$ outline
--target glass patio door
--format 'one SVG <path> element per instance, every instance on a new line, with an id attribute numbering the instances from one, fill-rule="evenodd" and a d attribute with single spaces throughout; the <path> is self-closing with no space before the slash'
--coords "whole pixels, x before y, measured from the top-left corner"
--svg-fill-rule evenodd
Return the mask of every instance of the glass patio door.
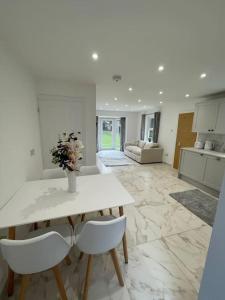
<path id="1" fill-rule="evenodd" d="M 114 119 L 104 118 L 106 119 L 101 119 L 100 126 L 100 146 L 101 150 L 120 150 L 120 119 Z"/>

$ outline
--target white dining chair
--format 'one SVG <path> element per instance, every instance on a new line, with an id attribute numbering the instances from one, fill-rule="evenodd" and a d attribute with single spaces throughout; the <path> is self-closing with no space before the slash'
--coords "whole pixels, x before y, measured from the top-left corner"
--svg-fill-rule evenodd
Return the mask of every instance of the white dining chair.
<path id="1" fill-rule="evenodd" d="M 88 288 L 90 279 L 93 260 L 93 255 L 102 254 L 109 251 L 113 262 L 118 279 L 120 285 L 124 287 L 124 284 L 118 260 L 115 248 L 116 248 L 121 241 L 123 237 L 126 227 L 126 217 L 122 216 L 118 218 L 116 218 L 110 215 L 108 216 L 101 216 L 87 222 L 81 223 L 75 226 L 75 244 L 81 252 L 88 255 L 88 259 L 83 295 L 83 300 L 87 300 L 88 296 Z"/>
<path id="2" fill-rule="evenodd" d="M 74 242 L 73 230 L 70 225 L 57 225 L 55 226 L 41 229 L 30 233 L 25 240 L 12 240 L 4 239 L 0 240 L 0 246 L 3 257 L 7 262 L 11 270 L 18 274 L 22 274 L 22 281 L 19 296 L 19 300 L 25 300 L 25 291 L 28 284 L 29 276 L 32 274 L 42 272 L 51 269 L 53 272 L 56 280 L 60 295 L 62 300 L 67 300 L 67 296 L 58 266 L 63 260 L 67 258 L 67 263 L 71 263 L 68 254 Z"/>

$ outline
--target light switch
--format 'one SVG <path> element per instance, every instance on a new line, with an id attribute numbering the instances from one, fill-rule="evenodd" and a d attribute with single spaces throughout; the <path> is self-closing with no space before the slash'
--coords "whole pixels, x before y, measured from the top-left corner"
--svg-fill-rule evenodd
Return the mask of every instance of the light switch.
<path id="1" fill-rule="evenodd" d="M 35 154 L 35 149 L 31 149 L 30 152 L 30 156 L 34 156 Z"/>

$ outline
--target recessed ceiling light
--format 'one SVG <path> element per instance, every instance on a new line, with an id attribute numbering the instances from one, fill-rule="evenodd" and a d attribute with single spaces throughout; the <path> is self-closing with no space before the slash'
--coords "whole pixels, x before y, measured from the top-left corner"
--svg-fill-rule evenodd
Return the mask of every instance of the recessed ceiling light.
<path id="1" fill-rule="evenodd" d="M 161 72 L 164 70 L 164 66 L 162 65 L 161 65 L 158 67 L 158 71 Z"/>
<path id="2" fill-rule="evenodd" d="M 163 101 L 160 101 L 160 104 L 163 104 Z"/>
<path id="3" fill-rule="evenodd" d="M 207 74 L 206 73 L 202 73 L 200 76 L 201 79 L 206 78 Z"/>
<path id="4" fill-rule="evenodd" d="M 185 97 L 188 98 L 190 97 L 190 94 L 185 94 Z"/>
<path id="5" fill-rule="evenodd" d="M 95 52 L 93 53 L 92 54 L 92 59 L 95 61 L 97 61 L 99 57 L 98 55 L 99 54 Z"/>
<path id="6" fill-rule="evenodd" d="M 116 101 L 119 99 L 116 97 L 113 99 Z"/>
<path id="7" fill-rule="evenodd" d="M 104 104 L 107 106 L 110 104 L 107 102 Z"/>
<path id="8" fill-rule="evenodd" d="M 163 91 L 159 91 L 159 95 L 162 95 L 163 93 Z"/>
<path id="9" fill-rule="evenodd" d="M 134 88 L 130 87 L 129 86 L 128 91 L 132 92 L 134 90 L 132 89 Z"/>
<path id="10" fill-rule="evenodd" d="M 141 103 L 143 101 L 140 99 L 138 99 L 138 103 Z"/>

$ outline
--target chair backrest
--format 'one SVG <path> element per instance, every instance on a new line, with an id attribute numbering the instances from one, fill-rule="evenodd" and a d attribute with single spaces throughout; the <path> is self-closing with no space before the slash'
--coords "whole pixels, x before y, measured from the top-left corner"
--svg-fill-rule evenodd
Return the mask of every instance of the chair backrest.
<path id="1" fill-rule="evenodd" d="M 108 251 L 115 248 L 121 241 L 125 231 L 126 225 L 126 216 L 121 216 L 123 217 L 116 218 L 112 220 L 106 221 L 88 221 L 85 225 L 78 237 L 76 243 L 77 247 L 83 252 L 87 254 L 100 254 Z"/>
<path id="2" fill-rule="evenodd" d="M 66 176 L 65 170 L 64 172 L 61 168 L 55 168 L 53 169 L 44 169 L 43 172 L 42 179 L 54 179 L 67 177 Z"/>
<path id="3" fill-rule="evenodd" d="M 40 236 L 25 240 L 12 240 L 4 239 L 0 240 L 1 251 L 4 258 L 7 262 L 11 269 L 15 272 L 19 274 L 30 274 L 44 271 L 49 269 L 61 262 L 69 252 L 70 247 L 59 233 L 53 231 L 48 233 L 47 233 Z"/>
<path id="4" fill-rule="evenodd" d="M 100 173 L 100 172 L 97 166 L 95 165 L 91 166 L 81 166 L 80 169 L 80 174 L 81 176 L 90 175 L 95 175 Z"/>

